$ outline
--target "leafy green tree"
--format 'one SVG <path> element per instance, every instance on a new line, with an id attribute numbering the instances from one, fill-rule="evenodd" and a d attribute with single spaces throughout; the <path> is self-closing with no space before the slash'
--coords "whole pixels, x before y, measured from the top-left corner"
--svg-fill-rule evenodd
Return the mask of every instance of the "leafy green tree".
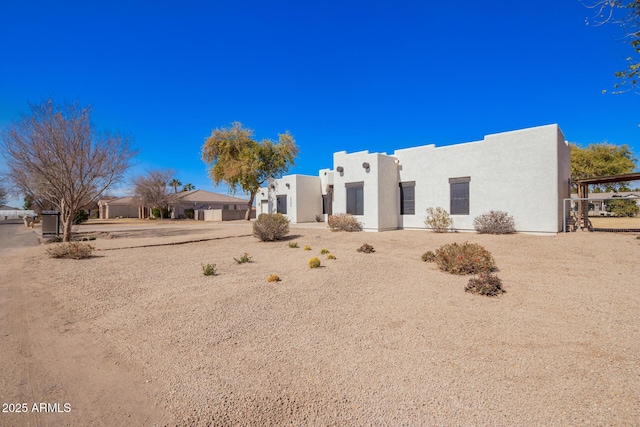
<path id="1" fill-rule="evenodd" d="M 635 200 L 618 197 L 613 198 L 615 199 L 607 200 L 605 203 L 607 212 L 610 212 L 617 216 L 622 217 L 635 217 L 640 211 L 640 207 L 636 204 Z"/>
<path id="2" fill-rule="evenodd" d="M 240 122 L 235 122 L 228 128 L 215 129 L 205 142 L 202 148 L 202 160 L 209 165 L 209 173 L 212 180 L 217 185 L 221 182 L 226 182 L 233 193 L 240 189 L 249 194 L 248 210 L 245 219 L 249 220 L 255 196 L 263 183 L 282 176 L 293 163 L 298 151 L 294 138 L 288 131 L 279 135 L 278 143 L 265 139 L 259 142 L 253 139 L 253 130 L 244 128 Z"/>
<path id="3" fill-rule="evenodd" d="M 177 194 L 177 188 L 183 184 L 176 178 L 172 178 L 168 183 L 168 186 L 173 188 L 174 190 L 174 194 Z"/>
<path id="4" fill-rule="evenodd" d="M 616 24 L 623 28 L 625 35 L 624 39 L 630 43 L 633 51 L 633 55 L 626 58 L 628 64 L 626 69 L 613 73 L 617 78 L 621 79 L 620 83 L 615 84 L 614 87 L 618 93 L 634 90 L 639 93 L 638 89 L 640 88 L 638 79 L 640 70 L 640 0 L 598 0 L 586 7 L 596 11 L 592 20 L 586 19 L 587 24 L 592 23 L 596 26 L 602 25 L 608 23 Z"/>
<path id="5" fill-rule="evenodd" d="M 630 173 L 636 169 L 636 164 L 637 160 L 630 148 L 626 145 L 619 146 L 607 143 L 590 144 L 585 147 L 571 143 L 571 177 L 573 190 L 577 193 L 577 186 L 576 181 L 581 179 Z M 595 186 L 594 191 L 624 191 L 628 189 L 628 183 L 611 183 Z"/>

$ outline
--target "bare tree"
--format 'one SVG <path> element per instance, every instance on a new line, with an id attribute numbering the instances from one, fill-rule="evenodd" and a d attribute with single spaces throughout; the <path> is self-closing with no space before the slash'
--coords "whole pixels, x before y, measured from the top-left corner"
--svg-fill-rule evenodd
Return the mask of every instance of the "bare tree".
<path id="1" fill-rule="evenodd" d="M 11 124 L 1 135 L 0 145 L 3 149 L 9 177 L 23 194 L 36 200 L 45 200 L 60 211 L 63 228 L 63 240 L 67 242 L 71 239 L 72 222 L 76 211 L 81 207 L 93 201 L 107 189 L 121 180 L 136 152 L 132 148 L 130 139 L 118 133 L 98 132 L 90 120 L 91 106 L 83 107 L 76 102 L 72 104 L 57 105 L 50 99 L 40 104 L 30 104 L 30 112 Z"/>
<path id="2" fill-rule="evenodd" d="M 143 205 L 152 208 L 159 208 L 161 219 L 164 219 L 163 211 L 173 203 L 175 198 L 175 194 L 170 192 L 169 188 L 171 179 L 175 172 L 171 170 L 150 170 L 144 175 L 134 178 L 133 183 L 135 196 L 138 197 Z"/>
<path id="3" fill-rule="evenodd" d="M 640 0 L 592 0 L 592 2 L 584 5 L 594 11 L 594 15 L 591 19 L 587 18 L 586 23 L 587 25 L 591 24 L 595 26 L 611 23 L 620 26 L 624 32 L 624 40 L 630 44 L 632 48 L 632 54 L 626 58 L 628 64 L 626 69 L 615 72 L 614 75 L 621 80 L 619 83 L 614 84 L 615 93 L 621 93 L 633 90 L 640 95 Z"/>
<path id="4" fill-rule="evenodd" d="M 7 203 L 8 196 L 8 192 L 4 187 L 0 185 L 0 205 L 3 205 Z"/>

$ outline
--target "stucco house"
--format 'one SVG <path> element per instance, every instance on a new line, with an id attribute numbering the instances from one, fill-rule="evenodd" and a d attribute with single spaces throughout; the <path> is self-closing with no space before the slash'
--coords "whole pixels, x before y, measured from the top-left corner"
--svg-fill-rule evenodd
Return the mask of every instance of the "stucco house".
<path id="1" fill-rule="evenodd" d="M 141 203 L 136 197 L 128 196 L 126 197 L 108 197 L 98 200 L 99 219 L 128 218 L 141 218 Z"/>
<path id="2" fill-rule="evenodd" d="M 607 216 L 613 215 L 606 210 L 606 201 L 617 198 L 621 198 L 634 201 L 637 206 L 640 207 L 640 191 L 623 191 L 619 192 L 590 192 L 588 195 L 588 216 Z M 573 199 L 577 199 L 578 195 L 574 193 L 569 196 Z M 574 202 L 574 208 L 577 209 L 577 202 Z"/>
<path id="3" fill-rule="evenodd" d="M 171 205 L 172 215 L 173 218 L 180 218 L 185 216 L 185 210 L 190 209 L 202 211 L 210 211 L 212 210 L 224 212 L 214 216 L 218 220 L 240 219 L 244 217 L 248 204 L 247 200 L 235 197 L 203 190 L 192 190 L 190 191 L 180 192 L 175 195 L 175 202 Z M 98 201 L 99 210 L 101 219 L 126 218 L 148 218 L 150 214 L 149 207 L 142 206 L 141 201 L 137 197 L 128 196 L 117 198 L 105 198 Z"/>
<path id="4" fill-rule="evenodd" d="M 425 210 L 429 207 L 441 207 L 448 211 L 454 221 L 453 226 L 458 231 L 473 231 L 473 218 L 491 210 L 505 211 L 514 217 L 517 231 L 533 233 L 556 233 L 562 231 L 563 217 L 563 199 L 570 197 L 570 148 L 558 125 L 548 125 L 489 135 L 478 141 L 438 147 L 433 144 L 397 150 L 391 155 L 365 151 L 353 153 L 337 152 L 333 154 L 333 168 L 319 170 L 319 176 L 290 175 L 273 181 L 270 188 L 262 188 L 258 194 L 258 213 L 283 212 L 293 223 L 315 221 L 316 215 L 325 216 L 334 213 L 350 213 L 363 223 L 364 230 L 375 231 L 424 228 Z"/>
<path id="5" fill-rule="evenodd" d="M 231 212 L 220 216 L 219 220 L 228 219 L 243 219 L 247 209 L 248 200 L 242 199 L 227 195 L 201 190 L 193 190 L 191 191 L 181 192 L 177 193 L 175 202 L 172 206 L 173 210 L 173 216 L 177 218 L 183 217 L 185 209 L 204 210 L 219 210 L 225 212 Z"/>

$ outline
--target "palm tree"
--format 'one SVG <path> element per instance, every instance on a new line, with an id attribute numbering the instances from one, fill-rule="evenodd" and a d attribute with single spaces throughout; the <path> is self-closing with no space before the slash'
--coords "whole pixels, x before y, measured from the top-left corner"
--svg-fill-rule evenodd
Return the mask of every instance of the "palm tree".
<path id="1" fill-rule="evenodd" d="M 174 178 L 170 181 L 169 181 L 168 185 L 174 189 L 174 193 L 177 194 L 177 188 L 183 184 L 176 178 Z"/>
<path id="2" fill-rule="evenodd" d="M 193 184 L 189 183 L 188 183 L 184 185 L 182 190 L 183 192 L 188 191 L 190 191 L 195 190 L 195 186 Z"/>

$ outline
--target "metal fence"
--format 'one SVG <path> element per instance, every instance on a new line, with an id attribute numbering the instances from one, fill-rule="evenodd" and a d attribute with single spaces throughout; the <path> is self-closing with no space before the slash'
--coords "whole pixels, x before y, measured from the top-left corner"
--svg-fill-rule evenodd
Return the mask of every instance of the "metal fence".
<path id="1" fill-rule="evenodd" d="M 31 210 L 0 210 L 0 220 L 11 219 L 17 219 L 22 218 L 25 216 L 36 216 L 35 211 Z"/>
<path id="2" fill-rule="evenodd" d="M 640 199 L 636 198 L 619 197 L 605 198 L 593 198 L 578 198 L 564 199 L 563 208 L 563 231 L 568 232 L 582 230 L 612 232 L 640 232 Z"/>

